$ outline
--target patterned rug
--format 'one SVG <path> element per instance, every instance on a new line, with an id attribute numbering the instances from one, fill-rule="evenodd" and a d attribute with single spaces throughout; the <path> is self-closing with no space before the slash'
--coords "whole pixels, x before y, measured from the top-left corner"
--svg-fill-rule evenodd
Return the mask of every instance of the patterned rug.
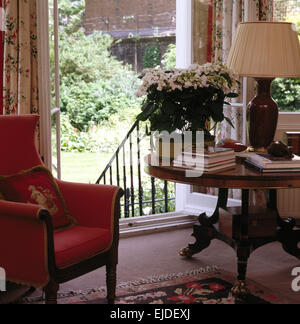
<path id="1" fill-rule="evenodd" d="M 125 283 L 118 285 L 117 290 L 116 304 L 287 304 L 281 295 L 277 295 L 269 289 L 248 279 L 247 283 L 251 293 L 245 300 L 240 300 L 233 297 L 231 293 L 231 289 L 236 281 L 236 276 L 222 271 L 206 271 L 206 269 L 200 269 L 185 273 L 173 274 L 156 277 L 153 277 L 133 282 Z M 67 293 L 59 293 L 58 304 L 106 304 L 106 291 L 104 287 L 87 291 L 71 291 Z M 43 302 L 43 297 L 27 297 L 21 302 L 27 304 L 38 304 Z"/>

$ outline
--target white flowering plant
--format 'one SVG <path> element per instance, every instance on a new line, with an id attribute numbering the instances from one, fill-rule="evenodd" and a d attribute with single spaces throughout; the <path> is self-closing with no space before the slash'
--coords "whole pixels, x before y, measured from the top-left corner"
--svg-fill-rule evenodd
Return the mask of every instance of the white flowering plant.
<path id="1" fill-rule="evenodd" d="M 140 96 L 146 96 L 141 112 L 137 117 L 138 120 L 145 121 L 150 120 L 150 131 L 166 131 L 170 132 L 177 131 L 193 131 L 202 130 L 208 133 L 207 124 L 212 121 L 216 124 L 226 119 L 232 125 L 231 121 L 224 116 L 223 110 L 224 104 L 231 105 L 225 99 L 238 97 L 239 84 L 238 77 L 224 65 L 219 63 L 208 63 L 204 65 L 193 64 L 189 69 L 173 69 L 166 71 L 159 69 L 148 69 L 144 70 L 141 77 L 142 83 L 137 95 Z"/>

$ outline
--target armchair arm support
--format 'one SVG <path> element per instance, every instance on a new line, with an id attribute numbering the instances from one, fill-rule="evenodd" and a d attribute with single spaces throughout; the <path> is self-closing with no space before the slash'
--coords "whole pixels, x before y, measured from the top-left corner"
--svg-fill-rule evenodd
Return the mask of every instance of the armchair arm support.
<path id="1" fill-rule="evenodd" d="M 120 202 L 120 199 L 123 194 L 123 190 L 119 187 L 107 185 L 86 184 L 65 182 L 57 180 L 58 185 L 66 202 L 67 207 L 72 217 L 76 219 L 79 224 L 83 226 L 107 228 L 110 228 L 111 223 L 114 219 L 115 213 Z"/>
<path id="2" fill-rule="evenodd" d="M 34 221 L 35 220 L 41 220 L 48 212 L 38 205 L 13 202 L 8 201 L 0 200 L 0 219 L 2 215 L 3 215 L 20 218 Z"/>
<path id="3" fill-rule="evenodd" d="M 6 272 L 7 280 L 17 283 L 25 284 L 36 287 L 45 287 L 49 281 L 51 273 L 55 263 L 54 254 L 53 231 L 50 214 L 39 206 L 37 205 L 0 201 L 0 267 L 4 268 Z"/>

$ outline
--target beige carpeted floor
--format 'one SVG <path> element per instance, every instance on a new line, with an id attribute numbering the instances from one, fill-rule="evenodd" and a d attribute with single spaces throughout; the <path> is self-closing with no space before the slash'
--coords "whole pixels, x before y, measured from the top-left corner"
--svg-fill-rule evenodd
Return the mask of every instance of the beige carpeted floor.
<path id="1" fill-rule="evenodd" d="M 192 229 L 184 229 L 175 231 L 151 234 L 143 236 L 121 239 L 119 252 L 118 283 L 135 280 L 146 277 L 172 273 L 184 272 L 208 266 L 217 266 L 221 269 L 231 272 L 236 273 L 236 259 L 235 252 L 225 244 L 219 241 L 214 240 L 209 248 L 189 259 L 183 258 L 178 255 L 178 251 L 195 240 L 191 237 Z M 248 273 L 248 277 L 278 293 L 282 294 L 287 298 L 290 303 L 300 303 L 300 292 L 297 293 L 292 291 L 291 284 L 294 278 L 291 274 L 293 267 L 300 267 L 300 260 L 297 259 L 285 253 L 279 243 L 273 243 L 259 249 L 252 254 L 249 262 Z M 65 292 L 72 290 L 89 289 L 95 287 L 100 287 L 105 285 L 105 269 L 100 269 L 82 277 L 62 285 L 60 291 Z"/>
<path id="2" fill-rule="evenodd" d="M 121 239 L 119 251 L 118 283 L 137 280 L 153 276 L 158 276 L 166 274 L 185 272 L 209 266 L 216 266 L 226 271 L 236 273 L 236 259 L 235 252 L 225 244 L 219 241 L 214 240 L 209 248 L 189 259 L 183 258 L 178 255 L 178 251 L 195 240 L 191 237 L 192 232 L 192 228 L 190 228 L 135 237 Z M 282 295 L 289 303 L 294 304 L 300 303 L 300 292 L 297 293 L 292 291 L 291 285 L 294 278 L 291 274 L 294 267 L 300 267 L 300 260 L 297 259 L 285 253 L 279 243 L 272 243 L 255 251 L 250 258 L 248 269 L 248 277 L 253 280 Z M 60 292 L 65 292 L 82 290 L 84 291 L 105 286 L 105 268 L 102 268 L 79 278 L 64 284 L 60 288 Z M 43 292 L 37 291 L 31 296 L 40 296 Z"/>

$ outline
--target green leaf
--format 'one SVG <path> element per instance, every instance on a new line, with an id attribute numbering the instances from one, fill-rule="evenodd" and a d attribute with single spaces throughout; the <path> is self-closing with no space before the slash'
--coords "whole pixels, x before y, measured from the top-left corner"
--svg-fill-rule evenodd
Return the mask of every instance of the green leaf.
<path id="1" fill-rule="evenodd" d="M 143 107 L 142 109 L 143 109 L 142 113 L 141 113 L 137 116 L 137 120 L 144 121 L 146 121 L 155 111 L 155 110 L 159 107 L 151 102 L 147 102 Z"/>
<path id="2" fill-rule="evenodd" d="M 224 117 L 225 120 L 234 128 L 235 128 L 232 122 L 228 117 Z"/>
<path id="3" fill-rule="evenodd" d="M 240 96 L 236 93 L 230 93 L 226 95 L 226 97 L 231 98 L 236 98 Z"/>

